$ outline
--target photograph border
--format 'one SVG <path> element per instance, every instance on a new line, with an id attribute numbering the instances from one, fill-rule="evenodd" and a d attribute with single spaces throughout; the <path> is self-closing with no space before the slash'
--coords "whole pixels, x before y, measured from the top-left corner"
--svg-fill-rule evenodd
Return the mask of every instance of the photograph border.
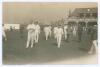
<path id="1" fill-rule="evenodd" d="M 1 1 L 0 4 L 0 36 L 1 34 L 0 39 L 0 67 L 6 66 L 5 67 L 7 66 L 8 67 L 8 66 L 13 67 L 13 66 L 16 67 L 20 66 L 23 67 L 31 67 L 35 66 L 36 67 L 41 67 L 39 66 L 44 67 L 52 67 L 50 66 L 55 67 L 55 66 L 62 67 L 67 67 L 65 66 L 71 67 L 75 66 L 76 67 L 84 67 L 82 66 L 89 67 L 100 67 L 100 62 L 99 64 L 100 60 L 100 57 L 99 59 L 100 53 L 100 45 L 99 47 L 100 42 L 99 37 L 100 39 L 99 33 L 100 35 L 100 23 L 99 25 L 100 19 L 100 11 L 99 13 L 100 9 L 99 10 L 100 3 L 99 5 L 100 1 L 100 0 L 65 0 L 67 1 L 63 0 L 2 0 L 4 1 L 0 0 Z M 2 18 L 2 12 L 3 14 L 2 6 L 3 8 L 2 3 L 5 2 L 98 2 L 98 64 L 94 65 L 2 65 L 2 21 L 3 23 Z M 91 61 L 91 60 L 90 59 L 90 61 Z"/>

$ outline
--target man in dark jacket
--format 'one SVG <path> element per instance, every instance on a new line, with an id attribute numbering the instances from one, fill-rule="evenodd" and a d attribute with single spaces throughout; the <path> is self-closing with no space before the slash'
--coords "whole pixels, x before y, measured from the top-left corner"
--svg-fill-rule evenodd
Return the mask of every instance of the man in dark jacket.
<path id="1" fill-rule="evenodd" d="M 97 37 L 97 25 L 94 25 L 92 28 L 91 32 L 89 33 L 91 33 L 90 38 L 90 43 L 92 44 L 88 53 L 91 54 L 94 52 L 94 49 L 96 54 L 98 51 L 97 40 L 98 42 Z"/>
<path id="2" fill-rule="evenodd" d="M 78 36 L 78 41 L 80 42 L 82 38 L 82 36 L 83 28 L 81 24 L 80 25 L 79 23 L 77 32 Z"/>
<path id="3" fill-rule="evenodd" d="M 67 41 L 68 43 L 71 36 L 72 30 L 70 25 L 68 25 L 67 32 L 67 39 L 66 39 Z"/>

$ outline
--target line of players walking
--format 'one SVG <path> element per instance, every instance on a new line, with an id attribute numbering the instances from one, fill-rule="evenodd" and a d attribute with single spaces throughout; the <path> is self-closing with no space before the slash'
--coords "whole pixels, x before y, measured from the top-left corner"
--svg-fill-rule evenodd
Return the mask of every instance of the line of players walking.
<path id="1" fill-rule="evenodd" d="M 92 47 L 90 49 L 89 53 L 92 53 L 94 48 L 96 52 L 96 54 L 98 50 L 97 50 L 97 25 L 94 25 L 95 26 L 89 27 L 89 29 L 85 28 L 84 27 L 83 28 L 81 24 L 78 24 L 78 25 L 73 25 L 72 27 L 71 25 L 68 24 L 62 25 L 61 24 L 57 24 L 53 27 L 51 25 L 47 25 L 43 28 L 44 34 L 45 34 L 45 40 L 48 40 L 49 37 L 51 37 L 53 31 L 54 38 L 56 39 L 56 42 L 57 42 L 57 46 L 59 48 L 61 47 L 61 42 L 64 35 L 64 38 L 66 41 L 69 42 L 69 38 L 70 38 L 71 34 L 73 35 L 73 37 L 76 37 L 76 36 L 78 37 L 78 41 L 81 42 L 81 39 L 82 39 L 82 33 L 83 33 L 83 31 L 86 31 L 89 30 L 88 32 L 90 33 L 91 36 L 89 37 L 92 38 L 90 39 L 92 44 L 93 44 Z M 32 47 L 31 48 L 34 47 L 34 44 L 39 42 L 39 36 L 41 32 L 41 28 L 39 24 L 38 21 L 33 22 L 33 21 L 28 25 L 26 29 L 27 29 L 28 32 L 28 37 L 27 37 L 27 44 L 26 44 L 26 48 Z M 4 29 L 3 29 L 3 36 L 5 40 L 7 40 L 6 35 Z M 89 30 L 91 28 L 91 30 Z M 77 36 L 78 35 L 78 36 Z"/>
<path id="2" fill-rule="evenodd" d="M 38 43 L 40 31 L 41 29 L 38 23 L 38 21 L 34 22 L 36 23 L 32 23 L 27 26 L 28 34 L 28 38 L 26 48 L 30 47 L 29 46 L 29 43 L 31 43 L 31 47 L 35 46 L 34 45 L 34 43 Z M 64 31 L 61 25 L 56 25 L 53 29 L 54 38 L 57 40 L 57 43 L 59 49 L 61 45 L 61 42 L 63 34 L 65 35 L 65 39 L 67 39 L 67 24 L 64 28 Z M 52 31 L 52 27 L 50 25 L 46 25 L 43 29 L 45 36 L 45 40 L 48 40 L 49 37 L 51 37 Z"/>

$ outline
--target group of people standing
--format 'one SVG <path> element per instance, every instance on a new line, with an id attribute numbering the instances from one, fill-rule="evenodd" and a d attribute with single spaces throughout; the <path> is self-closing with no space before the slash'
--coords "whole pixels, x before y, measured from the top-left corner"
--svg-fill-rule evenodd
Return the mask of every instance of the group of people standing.
<path id="1" fill-rule="evenodd" d="M 38 21 L 34 22 L 35 23 L 31 22 L 27 27 L 28 32 L 27 43 L 26 48 L 28 48 L 30 43 L 31 43 L 31 47 L 35 46 L 34 45 L 34 43 L 38 43 L 40 31 L 40 26 L 38 25 Z"/>
<path id="2" fill-rule="evenodd" d="M 61 46 L 61 42 L 63 37 L 66 41 L 67 42 L 69 42 L 69 38 L 70 40 L 71 36 L 76 37 L 77 35 L 78 41 L 79 42 L 81 42 L 82 38 L 83 31 L 87 32 L 88 35 L 88 31 L 90 33 L 89 37 L 90 36 L 91 43 L 92 45 L 88 53 L 92 53 L 94 48 L 95 48 L 96 53 L 98 51 L 97 48 L 97 25 L 95 25 L 89 28 L 85 28 L 80 24 L 76 25 L 78 24 L 74 25 L 66 24 L 63 25 L 59 24 L 55 24 L 55 26 L 47 25 L 44 26 L 43 29 L 45 36 L 45 40 L 47 40 L 51 37 L 52 33 L 55 39 L 56 39 L 57 47 L 60 48 Z M 26 28 L 28 32 L 27 41 L 26 48 L 32 47 L 30 48 L 34 47 L 34 44 L 39 42 L 39 36 L 41 32 L 41 28 L 38 22 L 38 21 L 33 22 L 33 20 L 31 23 L 27 25 L 27 28 Z M 7 40 L 6 35 L 4 29 L 3 32 L 3 36 L 5 39 L 6 40 Z"/>
<path id="3" fill-rule="evenodd" d="M 58 48 L 60 48 L 62 36 L 63 34 L 63 30 L 61 26 L 62 25 L 57 25 L 59 26 L 55 26 L 53 29 L 53 33 L 54 37 L 57 41 Z M 47 25 L 44 27 L 44 31 L 46 39 L 47 41 L 48 37 L 51 37 L 52 29 L 53 28 L 49 25 Z"/>
<path id="4" fill-rule="evenodd" d="M 43 29 L 45 36 L 45 40 L 48 40 L 49 37 L 51 37 L 53 31 L 54 39 L 55 37 L 56 41 L 58 46 L 58 48 L 60 48 L 63 35 L 64 35 L 65 40 L 69 41 L 68 40 L 69 36 L 70 36 L 71 28 L 70 26 L 66 24 L 63 28 L 62 25 L 58 24 L 59 25 L 55 25 L 53 28 L 51 25 L 45 25 Z M 30 43 L 31 43 L 31 47 L 35 46 L 34 45 L 34 43 L 38 43 L 40 31 L 41 31 L 40 24 L 39 26 L 38 21 L 34 21 L 36 22 L 32 22 L 27 26 L 28 34 L 27 43 L 26 48 L 28 48 Z M 76 30 L 73 31 L 74 35 L 76 35 Z"/>

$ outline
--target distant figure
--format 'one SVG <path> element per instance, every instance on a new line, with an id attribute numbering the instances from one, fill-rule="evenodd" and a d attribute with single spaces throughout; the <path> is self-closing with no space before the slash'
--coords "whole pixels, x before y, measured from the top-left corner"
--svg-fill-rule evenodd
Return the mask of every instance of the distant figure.
<path id="1" fill-rule="evenodd" d="M 76 41 L 77 33 L 77 26 L 75 25 L 74 24 L 72 32 L 73 36 L 73 41 Z"/>
<path id="2" fill-rule="evenodd" d="M 36 21 L 35 24 L 35 43 L 38 43 L 40 31 L 40 27 L 38 23 L 38 21 Z"/>
<path id="3" fill-rule="evenodd" d="M 92 26 L 89 26 L 87 29 L 87 34 L 90 35 L 92 30 Z"/>
<path id="4" fill-rule="evenodd" d="M 91 33 L 90 31 L 91 35 L 90 33 L 91 42 L 90 40 L 91 44 L 92 44 L 90 49 L 88 53 L 91 54 L 95 51 L 95 53 L 98 53 L 98 47 L 97 42 L 98 44 L 97 40 L 98 42 L 97 37 L 97 25 L 94 25 L 92 28 Z"/>
<path id="5" fill-rule="evenodd" d="M 65 24 L 64 29 L 64 36 L 65 40 L 66 40 L 68 36 L 67 35 L 68 31 L 67 33 L 68 27 L 68 26 L 69 25 Z"/>
<path id="6" fill-rule="evenodd" d="M 4 26 L 3 24 L 2 31 L 2 35 L 5 41 L 7 40 L 7 39 Z"/>
<path id="7" fill-rule="evenodd" d="M 82 36 L 83 28 L 81 24 L 80 25 L 79 23 L 77 32 L 78 34 L 78 41 L 81 42 Z"/>
<path id="8" fill-rule="evenodd" d="M 62 29 L 61 25 L 59 25 L 57 31 L 56 38 L 57 36 L 57 43 L 59 49 L 61 45 L 61 43 L 63 32 L 63 27 Z"/>
<path id="9" fill-rule="evenodd" d="M 51 33 L 51 29 L 50 29 L 49 25 L 47 25 L 44 27 L 44 31 L 46 40 L 48 40 L 48 36 L 49 37 Z"/>
<path id="10" fill-rule="evenodd" d="M 83 30 L 86 31 L 86 27 L 84 25 Z"/>
<path id="11" fill-rule="evenodd" d="M 73 26 L 73 36 L 76 37 L 77 30 L 77 26 Z"/>
<path id="12" fill-rule="evenodd" d="M 22 25 L 20 28 L 20 37 L 23 38 L 24 28 Z"/>
<path id="13" fill-rule="evenodd" d="M 13 29 L 11 25 L 10 27 L 10 31 L 13 31 Z"/>
<path id="14" fill-rule="evenodd" d="M 57 33 L 58 27 L 56 25 L 53 30 L 55 40 L 57 37 Z"/>
<path id="15" fill-rule="evenodd" d="M 34 43 L 35 37 L 35 25 L 31 22 L 32 23 L 27 26 L 28 34 L 27 43 L 26 48 L 28 48 L 31 41 L 31 48 L 32 48 Z"/>
<path id="16" fill-rule="evenodd" d="M 68 43 L 71 36 L 72 32 L 72 28 L 69 24 L 68 26 L 67 33 L 67 38 L 66 40 Z"/>
<path id="17" fill-rule="evenodd" d="M 14 25 L 13 29 L 15 32 L 16 29 Z"/>

